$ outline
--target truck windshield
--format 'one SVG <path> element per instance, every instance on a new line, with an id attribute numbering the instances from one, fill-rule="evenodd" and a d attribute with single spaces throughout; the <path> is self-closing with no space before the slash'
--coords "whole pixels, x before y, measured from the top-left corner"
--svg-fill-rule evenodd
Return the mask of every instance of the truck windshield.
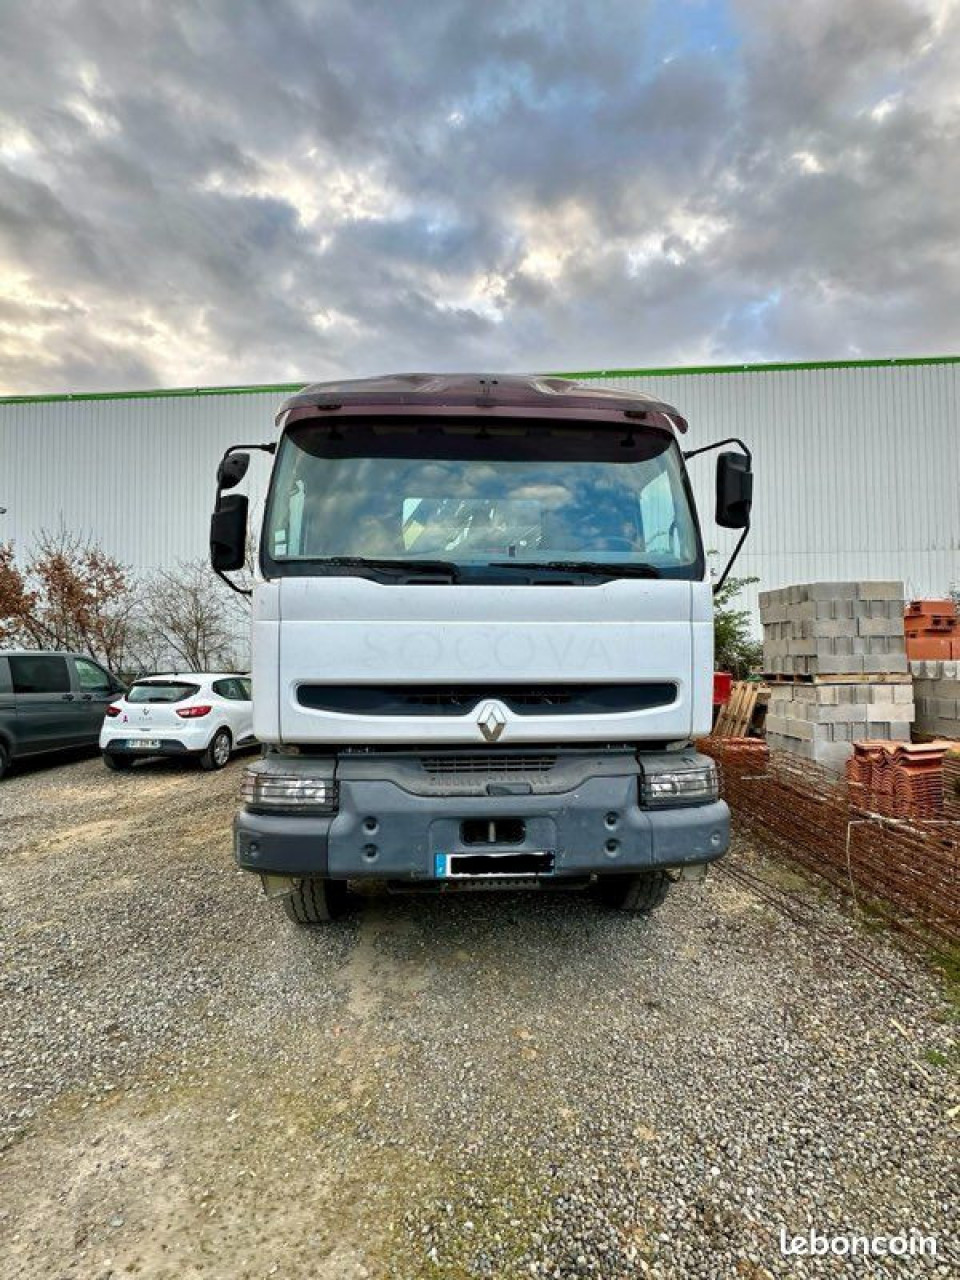
<path id="1" fill-rule="evenodd" d="M 677 446 L 669 433 L 648 428 L 595 428 L 588 424 L 443 422 L 407 419 L 379 423 L 295 424 L 282 437 L 268 498 L 262 554 L 267 576 L 324 572 L 323 561 L 441 561 L 463 570 L 488 570 L 484 576 L 507 579 L 512 559 L 528 568 L 557 562 L 598 566 L 649 566 L 652 576 L 702 578 L 703 555 L 687 479 Z"/>

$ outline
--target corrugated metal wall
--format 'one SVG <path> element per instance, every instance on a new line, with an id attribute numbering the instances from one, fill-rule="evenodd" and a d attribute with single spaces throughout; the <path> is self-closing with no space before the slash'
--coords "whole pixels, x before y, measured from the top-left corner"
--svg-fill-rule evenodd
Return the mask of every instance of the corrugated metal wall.
<path id="1" fill-rule="evenodd" d="M 0 519 L 0 536 L 25 548 L 39 529 L 55 529 L 60 525 L 94 536 L 105 548 L 139 571 L 206 556 L 217 463 L 225 448 L 234 443 L 268 441 L 274 438 L 273 416 L 283 394 L 261 393 L 14 403 L 0 404 L 0 506 L 8 509 Z M 254 454 L 250 474 L 257 492 L 270 468 L 267 455 Z"/>
<path id="2" fill-rule="evenodd" d="M 960 582 L 960 436 L 958 421 L 960 364 L 945 362 L 928 364 L 622 376 L 599 379 L 611 385 L 647 390 L 675 404 L 690 421 L 689 447 L 738 434 L 753 448 L 757 481 L 754 527 L 738 571 L 760 577 L 762 589 L 798 581 L 867 577 L 904 579 L 909 595 L 939 595 Z M 143 570 L 205 555 L 216 462 L 227 444 L 272 439 L 272 416 L 284 393 L 255 393 L 0 404 L 0 507 L 0 536 L 25 546 L 38 529 L 64 525 L 90 534 L 126 562 Z M 733 538 L 712 526 L 713 458 L 709 454 L 690 463 L 707 544 L 723 557 Z M 268 460 L 253 455 L 253 490 L 260 491 Z"/>
<path id="3" fill-rule="evenodd" d="M 761 590 L 797 582 L 872 578 L 904 580 L 908 597 L 940 596 L 960 581 L 960 364 L 947 363 L 779 370 L 610 378 L 610 385 L 642 388 L 676 405 L 690 421 L 690 447 L 735 434 L 753 450 L 756 481 L 753 526 L 736 573 L 760 578 Z M 709 454 L 690 462 L 707 546 L 727 551 L 733 539 L 712 525 L 713 460 Z"/>

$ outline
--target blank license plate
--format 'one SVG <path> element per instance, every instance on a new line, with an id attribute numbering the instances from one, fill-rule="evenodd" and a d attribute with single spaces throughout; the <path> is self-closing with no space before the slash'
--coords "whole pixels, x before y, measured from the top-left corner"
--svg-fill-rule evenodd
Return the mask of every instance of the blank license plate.
<path id="1" fill-rule="evenodd" d="M 521 852 L 489 852 L 471 851 L 470 853 L 434 854 L 434 873 L 436 878 L 464 879 L 534 877 L 553 874 L 555 857 L 553 851 Z"/>

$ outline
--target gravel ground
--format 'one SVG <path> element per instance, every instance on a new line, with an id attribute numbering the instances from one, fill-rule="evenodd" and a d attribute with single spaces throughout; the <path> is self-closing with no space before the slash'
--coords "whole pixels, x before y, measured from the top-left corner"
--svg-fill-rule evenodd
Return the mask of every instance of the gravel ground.
<path id="1" fill-rule="evenodd" d="M 729 865 L 762 876 L 818 922 L 811 931 L 724 872 L 676 888 L 651 920 L 619 918 L 574 895 L 366 900 L 356 917 L 329 930 L 297 930 L 230 861 L 228 826 L 242 763 L 213 776 L 162 763 L 112 776 L 94 759 L 25 771 L 0 783 L 0 983 L 0 1277 L 300 1278 L 727 1277 L 957 1274 L 956 1009 L 924 963 L 849 922 L 829 899 L 753 848 L 735 847 Z M 914 1226 L 939 1238 L 935 1262 L 782 1258 L 779 1229 L 893 1235 Z"/>

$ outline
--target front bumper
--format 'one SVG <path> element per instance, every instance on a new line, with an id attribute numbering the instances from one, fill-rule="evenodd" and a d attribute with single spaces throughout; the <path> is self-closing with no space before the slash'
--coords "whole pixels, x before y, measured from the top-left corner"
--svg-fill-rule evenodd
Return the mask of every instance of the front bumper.
<path id="1" fill-rule="evenodd" d="M 235 854 L 239 866 L 255 872 L 296 877 L 434 881 L 446 855 L 504 852 L 529 853 L 548 851 L 554 855 L 551 879 L 595 874 L 636 873 L 655 868 L 707 863 L 723 855 L 729 844 L 729 810 L 723 801 L 672 808 L 643 808 L 638 804 L 637 773 L 587 777 L 569 792 L 472 796 L 416 794 L 387 779 L 339 780 L 339 811 L 328 815 L 269 814 L 242 809 L 234 820 Z M 524 837 L 507 845 L 464 844 L 462 825 L 472 819 L 491 821 L 520 820 Z"/>

